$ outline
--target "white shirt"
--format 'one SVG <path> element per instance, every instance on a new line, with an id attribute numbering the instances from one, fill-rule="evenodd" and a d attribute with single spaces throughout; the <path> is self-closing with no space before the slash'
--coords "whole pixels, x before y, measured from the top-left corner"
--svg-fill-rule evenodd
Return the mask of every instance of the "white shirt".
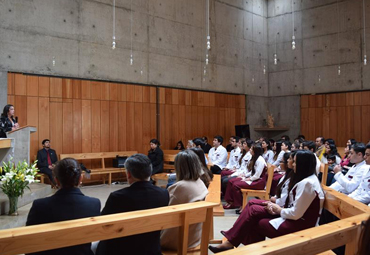
<path id="1" fill-rule="evenodd" d="M 313 174 L 296 184 L 289 193 L 289 203 L 288 208 L 283 208 L 280 213 L 281 217 L 268 221 L 277 230 L 281 224 L 287 219 L 293 220 L 297 220 L 301 218 L 305 213 L 317 195 L 320 200 L 320 208 L 318 214 L 322 214 L 321 213 L 323 207 L 324 199 L 324 194 L 322 190 L 321 185 L 316 175 Z M 319 219 L 318 216 L 317 223 Z"/>
<path id="2" fill-rule="evenodd" d="M 276 202 L 275 203 L 281 207 L 283 207 L 285 204 L 286 200 L 288 196 L 288 190 L 289 186 L 290 178 L 286 180 L 281 189 L 281 193 L 280 198 L 276 198 Z M 283 181 L 284 177 L 283 177 L 279 180 L 279 184 Z"/>
<path id="3" fill-rule="evenodd" d="M 215 147 L 211 148 L 208 154 L 208 157 L 211 163 L 218 166 L 221 169 L 225 168 L 227 161 L 228 154 L 226 149 L 221 145 L 216 149 Z"/>
<path id="4" fill-rule="evenodd" d="M 349 196 L 350 197 L 362 203 L 368 204 L 369 202 L 370 204 L 370 167 L 369 165 L 365 165 L 368 167 L 367 171 L 365 171 L 361 181 L 359 185 L 356 190 L 352 192 Z"/>
<path id="5" fill-rule="evenodd" d="M 316 173 L 319 174 L 320 173 L 321 163 L 320 159 L 319 159 L 315 153 L 314 154 L 316 158 Z"/>
<path id="6" fill-rule="evenodd" d="M 267 165 L 265 161 L 262 156 L 259 156 L 255 163 L 254 168 L 255 172 L 254 175 L 250 175 L 252 174 L 252 171 L 249 171 L 246 175 L 246 177 L 250 177 L 250 181 L 254 181 L 260 179 L 261 174 L 262 174 L 265 167 L 267 167 Z"/>
<path id="7" fill-rule="evenodd" d="M 241 151 L 239 147 L 233 149 L 230 153 L 229 161 L 227 165 L 226 164 L 226 168 L 231 170 L 235 169 L 239 167 L 239 160 L 241 156 Z"/>
<path id="8" fill-rule="evenodd" d="M 352 166 L 344 176 L 341 172 L 335 173 L 334 177 L 336 180 L 336 182 L 329 186 L 332 188 L 337 191 L 348 195 L 349 194 L 353 192 L 359 185 L 363 176 L 365 171 L 368 169 L 365 161 L 363 161 L 359 163 Z"/>
<path id="9" fill-rule="evenodd" d="M 272 163 L 273 165 L 278 166 L 280 165 L 280 163 L 282 160 L 285 153 L 286 152 L 282 150 L 278 155 L 277 159 Z"/>
<path id="10" fill-rule="evenodd" d="M 267 151 L 263 153 L 263 158 L 264 158 L 266 163 L 274 164 L 273 163 L 274 161 L 273 156 L 274 158 L 274 154 L 272 150 L 267 150 Z"/>
<path id="11" fill-rule="evenodd" d="M 249 164 L 252 157 L 252 156 L 249 150 L 244 156 L 242 159 L 242 161 L 240 167 L 230 176 L 234 177 L 242 175 L 242 176 L 246 176 L 247 172 L 248 174 L 248 170 L 247 168 Z"/>

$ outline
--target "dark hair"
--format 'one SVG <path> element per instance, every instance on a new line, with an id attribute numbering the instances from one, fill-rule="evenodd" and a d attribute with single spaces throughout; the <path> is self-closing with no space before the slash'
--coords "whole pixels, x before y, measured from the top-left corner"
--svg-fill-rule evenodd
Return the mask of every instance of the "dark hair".
<path id="1" fill-rule="evenodd" d="M 243 147 L 241 150 L 241 155 L 238 162 L 239 164 L 240 167 L 243 158 L 247 152 L 246 151 Z M 244 138 L 240 138 L 240 140 L 239 140 L 242 145 L 245 143 L 246 143 L 246 139 Z"/>
<path id="2" fill-rule="evenodd" d="M 203 140 L 208 142 L 208 138 L 205 136 L 201 138 L 203 139 Z"/>
<path id="3" fill-rule="evenodd" d="M 288 150 L 291 150 L 291 145 L 292 145 L 290 141 L 289 140 L 285 140 L 281 142 L 283 143 L 281 144 L 286 144 L 284 145 L 288 147 Z"/>
<path id="4" fill-rule="evenodd" d="M 8 112 L 9 112 L 11 107 L 15 107 L 11 104 L 8 104 L 4 106 L 2 116 L 4 117 L 8 117 Z"/>
<path id="5" fill-rule="evenodd" d="M 335 145 L 335 140 L 334 140 L 330 138 L 329 138 L 325 140 L 324 143 L 328 142 L 330 144 L 328 145 L 333 144 Z"/>
<path id="6" fill-rule="evenodd" d="M 45 139 L 42 141 L 42 145 L 43 145 L 47 142 L 51 142 L 50 141 L 49 139 Z"/>
<path id="7" fill-rule="evenodd" d="M 240 138 L 239 136 L 233 136 L 233 140 L 234 139 L 237 141 L 235 142 L 239 142 Z"/>
<path id="8" fill-rule="evenodd" d="M 288 135 L 284 135 L 280 137 L 282 138 L 281 139 L 286 141 L 290 141 L 290 137 Z"/>
<path id="9" fill-rule="evenodd" d="M 192 180 L 196 181 L 201 175 L 201 171 L 202 167 L 201 163 L 197 154 L 191 150 L 187 149 L 178 153 L 175 158 L 175 162 L 176 176 L 178 181 L 183 180 Z"/>
<path id="10" fill-rule="evenodd" d="M 223 141 L 223 137 L 219 135 L 217 135 L 213 137 L 215 138 L 213 139 L 217 139 L 220 144 L 222 145 Z"/>
<path id="11" fill-rule="evenodd" d="M 275 143 L 276 149 L 275 154 L 273 159 L 276 160 L 278 156 L 281 151 L 281 146 L 283 141 L 281 140 L 280 140 Z"/>
<path id="12" fill-rule="evenodd" d="M 261 144 L 257 143 L 252 146 L 253 153 L 252 158 L 248 166 L 248 170 L 251 171 L 251 175 L 254 175 L 255 173 L 255 171 L 254 167 L 256 162 L 261 155 L 262 157 L 263 151 Z"/>
<path id="13" fill-rule="evenodd" d="M 352 147 L 353 150 L 357 153 L 362 153 L 363 157 L 365 154 L 365 152 L 367 148 L 364 143 L 355 143 Z"/>
<path id="14" fill-rule="evenodd" d="M 312 149 L 314 153 L 316 150 L 316 144 L 312 141 L 305 141 L 307 142 L 303 142 L 303 147 L 309 147 L 307 148 L 311 151 Z"/>
<path id="15" fill-rule="evenodd" d="M 370 216 L 369 219 L 367 221 L 363 221 L 362 224 L 363 226 L 364 224 L 364 228 L 362 231 L 360 239 L 359 246 L 358 254 L 361 255 L 367 255 L 370 249 Z"/>
<path id="16" fill-rule="evenodd" d="M 273 139 L 268 139 L 269 143 L 270 141 L 270 145 L 272 148 L 275 144 L 275 140 Z"/>
<path id="17" fill-rule="evenodd" d="M 71 158 L 66 158 L 57 162 L 57 163 L 53 170 L 54 175 L 58 180 L 63 188 L 72 188 L 78 186 L 80 177 L 81 175 L 81 170 L 80 165 L 75 159 Z"/>
<path id="18" fill-rule="evenodd" d="M 270 142 L 267 138 L 263 138 L 262 142 L 265 142 L 267 144 L 266 151 L 268 150 L 272 150 Z"/>
<path id="19" fill-rule="evenodd" d="M 185 148 L 183 143 L 180 139 L 180 141 L 178 141 L 176 145 L 175 150 L 179 149 L 177 148 L 178 146 L 177 145 L 180 144 L 180 150 L 184 150 Z"/>
<path id="20" fill-rule="evenodd" d="M 151 161 L 146 155 L 138 153 L 133 155 L 126 159 L 125 164 L 124 164 L 127 171 L 135 178 L 141 180 L 145 180 L 147 179 L 151 176 L 152 172 L 152 166 Z"/>
<path id="21" fill-rule="evenodd" d="M 200 138 L 195 138 L 194 140 L 193 138 L 193 143 L 197 146 L 201 146 L 201 148 L 203 148 L 205 144 L 204 139 Z"/>
<path id="22" fill-rule="evenodd" d="M 285 174 L 282 181 L 277 185 L 276 190 L 276 194 L 277 198 L 280 198 L 281 196 L 282 188 L 286 181 L 290 178 L 291 178 L 291 175 L 295 173 L 294 172 L 293 170 L 287 167 L 285 173 Z M 293 158 L 296 153 L 297 152 L 288 152 L 284 154 L 283 159 L 285 164 L 287 164 L 288 159 L 292 156 Z"/>
<path id="23" fill-rule="evenodd" d="M 370 143 L 366 145 L 366 149 L 370 149 Z"/>
<path id="24" fill-rule="evenodd" d="M 358 142 L 356 140 L 352 138 L 353 139 L 349 139 L 349 140 L 351 144 L 352 145 Z"/>
<path id="25" fill-rule="evenodd" d="M 207 188 L 209 187 L 210 182 L 213 178 L 213 174 L 212 171 L 209 170 L 205 161 L 205 156 L 204 151 L 200 148 L 191 148 L 190 150 L 194 152 L 198 157 L 201 163 L 201 165 L 203 169 L 203 173 L 200 177 L 201 179 L 204 183 Z"/>
<path id="26" fill-rule="evenodd" d="M 336 156 L 334 155 L 328 155 L 327 159 L 329 160 L 333 160 L 332 161 L 336 162 Z"/>
<path id="27" fill-rule="evenodd" d="M 247 139 L 246 142 L 248 147 L 251 148 L 253 146 L 254 142 L 253 140 L 249 139 Z"/>
<path id="28" fill-rule="evenodd" d="M 150 143 L 157 144 L 155 145 L 160 146 L 160 144 L 159 140 L 155 139 L 151 139 L 150 142 Z"/>
<path id="29" fill-rule="evenodd" d="M 293 148 L 293 144 L 295 148 L 299 149 L 300 145 L 300 143 L 298 142 L 294 142 L 292 145 Z"/>
<path id="30" fill-rule="evenodd" d="M 337 150 L 337 148 L 335 144 L 329 143 L 330 153 L 330 154 L 329 153 L 325 153 L 326 157 L 328 157 L 328 155 L 335 155 L 339 156 L 340 158 L 340 155 Z"/>
<path id="31" fill-rule="evenodd" d="M 303 135 L 298 135 L 298 139 L 302 139 L 305 140 L 305 136 Z"/>
<path id="32" fill-rule="evenodd" d="M 316 158 L 314 154 L 310 151 L 304 150 L 303 151 L 299 151 L 295 154 L 296 160 L 296 171 L 295 173 L 290 180 L 288 189 L 288 193 L 290 192 L 295 185 L 304 179 L 314 174 L 316 174 Z M 289 202 L 289 195 L 286 200 L 284 208 L 288 208 Z"/>

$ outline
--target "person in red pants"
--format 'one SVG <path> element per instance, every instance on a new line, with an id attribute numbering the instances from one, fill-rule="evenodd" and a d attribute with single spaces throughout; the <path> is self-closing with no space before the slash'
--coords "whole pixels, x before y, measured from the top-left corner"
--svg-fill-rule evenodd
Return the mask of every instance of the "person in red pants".
<path id="1" fill-rule="evenodd" d="M 288 195 L 283 206 L 269 201 L 254 200 L 250 201 L 234 225 L 229 231 L 220 231 L 228 240 L 216 247 L 208 246 L 213 253 L 216 253 L 236 247 L 242 243 L 245 245 L 265 240 L 265 237 L 272 238 L 313 227 L 317 224 L 323 207 L 324 199 L 324 194 L 322 190 L 321 185 L 316 175 L 315 164 L 316 166 L 316 159 L 312 152 L 308 151 L 298 151 L 294 157 L 293 168 L 294 174 L 290 175 L 287 191 Z"/>

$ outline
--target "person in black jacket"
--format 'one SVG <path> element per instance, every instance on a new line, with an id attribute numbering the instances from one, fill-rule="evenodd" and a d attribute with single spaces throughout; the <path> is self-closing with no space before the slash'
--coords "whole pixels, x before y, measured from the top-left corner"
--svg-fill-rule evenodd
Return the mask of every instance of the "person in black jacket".
<path id="1" fill-rule="evenodd" d="M 19 124 L 17 122 L 17 118 L 14 117 L 14 106 L 10 104 L 7 104 L 4 108 L 0 118 L 0 138 L 5 138 L 7 137 L 6 132 L 7 132 L 18 129 L 19 128 Z"/>
<path id="2" fill-rule="evenodd" d="M 35 200 L 29 212 L 26 224 L 27 226 L 64 221 L 82 218 L 98 216 L 100 215 L 101 204 L 99 199 L 85 196 L 78 187 L 82 179 L 81 170 L 77 161 L 71 158 L 67 158 L 58 162 L 53 170 L 59 187 L 61 187 L 53 196 Z M 93 255 L 91 248 L 91 243 L 79 245 L 33 253 L 33 255 L 67 255 L 65 254 Z"/>
<path id="3" fill-rule="evenodd" d="M 37 166 L 40 171 L 41 172 L 47 175 L 50 180 L 55 187 L 56 183 L 53 177 L 52 171 L 55 165 L 55 164 L 58 160 L 55 150 L 51 149 L 50 146 L 50 141 L 49 139 L 45 139 L 42 141 L 43 149 L 39 150 L 37 154 Z"/>
<path id="4" fill-rule="evenodd" d="M 125 167 L 127 171 L 127 178 L 130 186 L 111 193 L 102 212 L 103 215 L 149 209 L 167 206 L 169 202 L 169 194 L 167 190 L 155 186 L 149 181 L 151 176 L 152 168 L 150 159 L 143 154 L 135 154 L 127 159 L 125 163 Z M 124 254 L 147 255 L 157 255 L 161 254 L 160 241 L 160 231 L 155 231 L 147 233 L 130 236 L 108 240 L 100 241 L 97 248 L 96 255 L 119 255 Z"/>
<path id="5" fill-rule="evenodd" d="M 152 175 L 163 172 L 163 151 L 159 148 L 160 144 L 158 140 L 156 139 L 152 139 L 150 142 L 151 149 L 148 152 L 148 156 L 151 161 L 153 169 L 152 171 Z"/>
<path id="6" fill-rule="evenodd" d="M 203 147 L 204 153 L 208 153 L 209 151 L 212 147 L 209 143 L 208 145 L 208 140 L 206 136 L 203 137 L 204 142 L 204 146 Z"/>

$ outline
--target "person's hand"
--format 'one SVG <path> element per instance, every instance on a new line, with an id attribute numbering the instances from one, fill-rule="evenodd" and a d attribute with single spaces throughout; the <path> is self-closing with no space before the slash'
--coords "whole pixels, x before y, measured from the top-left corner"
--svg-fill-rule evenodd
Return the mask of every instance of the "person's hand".
<path id="1" fill-rule="evenodd" d="M 52 170 L 54 167 L 51 165 L 49 165 L 48 168 Z"/>
<path id="2" fill-rule="evenodd" d="M 250 181 L 250 178 L 245 178 L 245 181 Z"/>
<path id="3" fill-rule="evenodd" d="M 19 128 L 19 124 L 17 123 L 14 124 L 15 129 L 18 129 Z"/>
<path id="4" fill-rule="evenodd" d="M 272 215 L 280 215 L 282 208 L 278 205 L 270 202 L 266 205 L 265 209 L 266 207 L 267 212 L 271 214 Z"/>
<path id="5" fill-rule="evenodd" d="M 276 203 L 276 197 L 271 197 L 270 200 L 272 203 Z"/>
<path id="6" fill-rule="evenodd" d="M 335 174 L 339 172 L 341 172 L 342 169 L 340 165 L 336 165 L 333 170 Z"/>

